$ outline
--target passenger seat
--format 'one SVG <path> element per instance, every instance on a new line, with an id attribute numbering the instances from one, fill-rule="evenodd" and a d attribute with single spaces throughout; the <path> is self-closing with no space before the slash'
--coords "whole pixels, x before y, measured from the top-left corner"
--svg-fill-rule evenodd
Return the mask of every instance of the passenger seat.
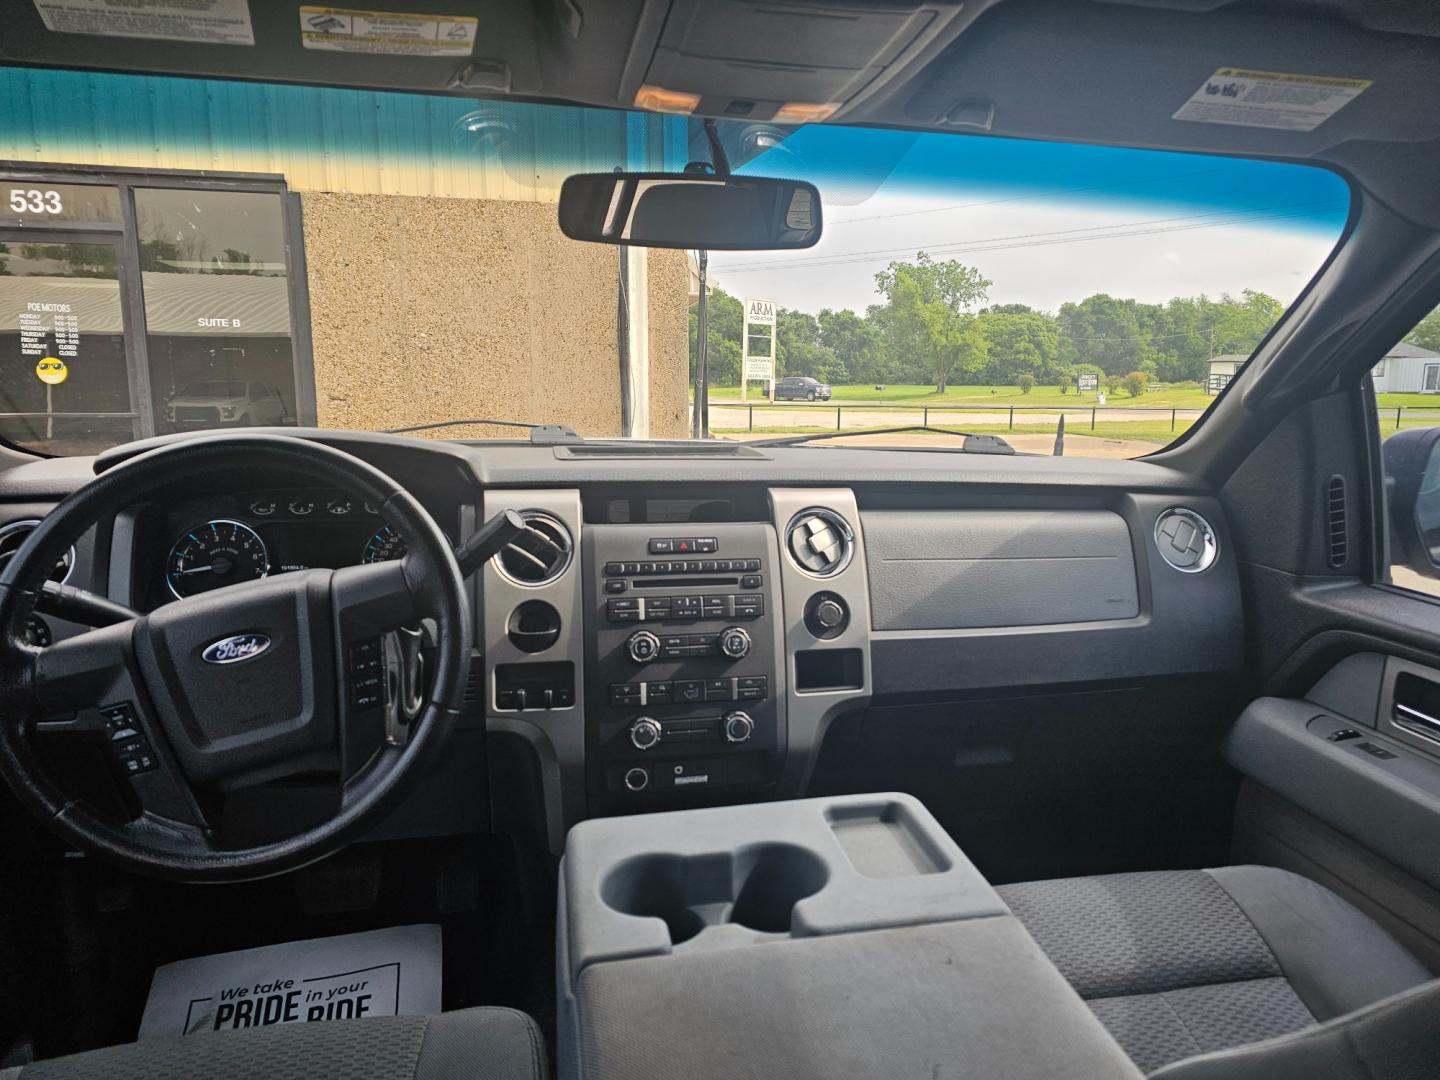
<path id="1" fill-rule="evenodd" d="M 1199 1080 L 1220 1075 L 1288 1077 L 1367 1077 L 1365 1059 L 1357 1057 L 1357 1071 L 1307 1072 L 1315 1054 L 1331 1053 L 1330 1067 L 1342 1071 L 1346 1063 L 1336 1047 L 1359 1053 L 1344 1033 L 1348 1018 L 1321 1030 L 1314 1027 L 1430 982 L 1432 974 L 1366 915 L 1330 891 L 1296 874 L 1269 867 L 1237 866 L 1211 870 L 1121 874 L 1006 885 L 997 891 L 1139 1068 L 1147 1073 L 1185 1059 L 1305 1031 L 1300 1038 L 1178 1065 L 1162 1073 L 1169 1080 Z M 1394 1075 L 1440 1075 L 1440 983 L 1382 1007 L 1411 1018 L 1428 1017 L 1428 1052 L 1436 1056 L 1435 1071 Z M 1302 1047 L 1295 1072 L 1287 1071 L 1291 1041 Z M 1353 1021 L 1375 1028 L 1376 1016 L 1366 1012 Z M 1248 1060 L 1254 1072 L 1240 1072 Z"/>

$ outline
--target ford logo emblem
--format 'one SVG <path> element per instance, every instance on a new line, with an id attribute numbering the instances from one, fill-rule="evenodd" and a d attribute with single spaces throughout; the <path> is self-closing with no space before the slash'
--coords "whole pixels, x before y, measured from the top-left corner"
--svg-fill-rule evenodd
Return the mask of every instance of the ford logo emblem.
<path id="1" fill-rule="evenodd" d="M 225 638 L 214 642 L 204 649 L 201 655 L 202 659 L 213 664 L 232 664 L 256 657 L 269 648 L 272 639 L 262 634 L 242 634 Z"/>

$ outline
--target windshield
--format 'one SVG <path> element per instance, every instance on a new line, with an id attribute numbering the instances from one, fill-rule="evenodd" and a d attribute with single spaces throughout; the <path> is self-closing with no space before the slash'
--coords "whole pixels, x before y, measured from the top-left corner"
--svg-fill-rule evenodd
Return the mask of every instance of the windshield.
<path id="1" fill-rule="evenodd" d="M 994 435 L 1019 452 L 1052 453 L 1063 415 L 1066 453 L 1132 457 L 1159 449 L 1193 424 L 1320 267 L 1340 237 L 1350 208 L 1347 184 L 1326 170 L 1266 162 L 962 135 L 723 121 L 718 132 L 736 172 L 808 180 L 821 191 L 825 231 L 809 250 L 710 253 L 616 248 L 565 239 L 554 206 L 566 175 L 617 169 L 675 171 L 712 158 L 699 121 L 688 117 L 361 91 L 27 69 L 0 72 L 0 437 L 38 452 L 76 455 L 159 432 L 264 425 L 386 429 L 479 418 L 566 425 L 588 437 L 764 439 L 827 431 L 862 445 L 962 447 L 953 431 Z M 513 427 L 433 426 L 422 437 L 515 437 Z"/>

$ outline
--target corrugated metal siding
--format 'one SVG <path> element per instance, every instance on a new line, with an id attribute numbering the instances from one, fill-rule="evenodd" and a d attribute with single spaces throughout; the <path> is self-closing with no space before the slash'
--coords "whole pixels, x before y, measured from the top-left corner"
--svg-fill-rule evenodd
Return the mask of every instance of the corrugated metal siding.
<path id="1" fill-rule="evenodd" d="M 1435 357 L 1387 357 L 1384 362 L 1385 366 L 1384 374 L 1380 376 L 1372 376 L 1374 390 L 1379 393 L 1422 392 L 1424 388 L 1424 371 L 1426 366 L 1440 363 L 1440 356 Z"/>
<path id="2" fill-rule="evenodd" d="M 608 171 L 616 167 L 657 170 L 683 168 L 689 153 L 685 118 L 366 91 L 33 69 L 0 69 L 0 159 L 143 168 L 281 173 L 294 190 L 553 202 L 564 176 L 578 171 Z"/>

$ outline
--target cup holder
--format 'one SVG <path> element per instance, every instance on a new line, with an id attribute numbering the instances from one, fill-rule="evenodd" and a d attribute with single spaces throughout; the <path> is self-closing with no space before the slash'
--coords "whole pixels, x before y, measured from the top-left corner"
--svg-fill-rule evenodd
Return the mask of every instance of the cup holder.
<path id="1" fill-rule="evenodd" d="M 689 941 L 708 927 L 731 923 L 762 933 L 789 933 L 795 903 L 820 891 L 829 879 L 826 864 L 810 850 L 787 844 L 764 844 L 724 853 L 696 856 L 661 854 L 639 856 L 619 864 L 606 875 L 601 891 L 602 900 L 613 909 L 627 915 L 659 918 L 665 922 L 673 946 Z"/>

